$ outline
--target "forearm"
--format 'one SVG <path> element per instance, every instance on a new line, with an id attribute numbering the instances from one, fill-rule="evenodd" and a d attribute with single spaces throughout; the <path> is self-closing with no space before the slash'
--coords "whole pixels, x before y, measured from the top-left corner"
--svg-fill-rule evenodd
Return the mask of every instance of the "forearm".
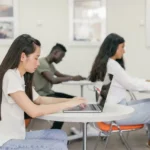
<path id="1" fill-rule="evenodd" d="M 61 102 L 63 103 L 52 104 L 46 105 L 42 104 L 37 106 L 36 114 L 33 116 L 31 117 L 35 118 L 41 116 L 55 113 L 63 110 L 67 108 L 69 108 L 70 104 L 69 106 L 69 102 Z"/>
<path id="2" fill-rule="evenodd" d="M 43 72 L 42 74 L 45 79 L 49 82 L 53 84 L 59 84 L 59 83 L 71 80 L 71 77 L 69 76 L 64 77 L 60 77 L 56 74 L 55 73 L 56 77 L 55 77 L 48 72 Z"/>
<path id="3" fill-rule="evenodd" d="M 71 75 L 61 73 L 58 71 L 56 71 L 55 74 L 57 77 L 74 77 Z"/>
<path id="4" fill-rule="evenodd" d="M 70 99 L 63 98 L 59 98 L 49 97 L 41 96 L 39 102 L 39 104 L 53 104 L 65 102 L 69 101 Z"/>
<path id="5" fill-rule="evenodd" d="M 74 77 L 71 75 L 63 74 L 58 77 Z"/>
<path id="6" fill-rule="evenodd" d="M 69 76 L 70 77 L 58 77 L 53 79 L 52 83 L 54 84 L 58 84 L 62 82 L 69 81 L 73 78 Z"/>

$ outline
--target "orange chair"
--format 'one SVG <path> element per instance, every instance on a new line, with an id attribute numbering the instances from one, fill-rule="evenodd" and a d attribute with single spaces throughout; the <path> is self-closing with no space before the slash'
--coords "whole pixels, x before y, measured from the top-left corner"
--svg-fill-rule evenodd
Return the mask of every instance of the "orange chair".
<path id="1" fill-rule="evenodd" d="M 99 136 L 96 143 L 94 150 L 96 150 L 98 145 L 99 138 L 100 138 L 102 133 L 104 133 L 106 140 L 105 146 L 104 150 L 106 150 L 108 143 L 109 138 L 111 134 L 111 133 L 116 132 L 118 132 L 121 139 L 125 146 L 127 150 L 131 150 L 130 146 L 129 145 L 123 135 L 123 132 L 128 132 L 129 134 L 129 131 L 134 131 L 140 129 L 144 127 L 144 124 L 130 125 L 119 125 L 114 121 L 113 121 L 109 124 L 107 124 L 103 122 L 99 122 L 95 123 L 97 124 L 97 128 L 95 125 L 94 123 L 94 125 L 98 130 L 99 128 L 100 133 L 99 131 Z M 99 99 L 100 89 L 96 87 L 94 87 L 94 89 L 96 93 L 96 101 L 100 100 Z M 131 98 L 131 100 L 136 100 L 136 98 L 132 92 L 128 91 L 127 91 L 129 94 Z"/>
<path id="2" fill-rule="evenodd" d="M 116 125 L 118 124 L 114 121 L 113 121 L 109 124 L 107 124 L 103 122 L 99 122 L 98 121 L 97 126 L 100 131 L 98 139 L 95 146 L 94 150 L 96 150 L 98 145 L 99 139 L 101 135 L 101 133 L 103 133 L 107 135 L 106 138 L 105 148 L 104 149 L 106 150 L 108 143 L 109 138 L 111 134 L 111 133 L 118 132 L 121 139 L 125 146 L 127 150 L 131 150 L 131 149 L 129 145 L 123 135 L 123 131 L 124 132 L 134 131 L 142 128 L 145 126 L 143 124 L 133 125 Z"/>
<path id="3" fill-rule="evenodd" d="M 25 124 L 26 128 L 27 128 L 31 121 L 31 119 L 25 119 Z"/>
<path id="4" fill-rule="evenodd" d="M 32 127 L 33 127 L 33 119 L 29 118 L 30 119 L 25 119 L 25 123 L 26 131 L 29 132 L 30 132 Z"/>

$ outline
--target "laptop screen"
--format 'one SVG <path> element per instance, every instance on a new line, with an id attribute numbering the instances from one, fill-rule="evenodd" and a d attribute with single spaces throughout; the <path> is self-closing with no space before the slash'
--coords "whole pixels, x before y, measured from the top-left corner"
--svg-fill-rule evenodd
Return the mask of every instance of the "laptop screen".
<path id="1" fill-rule="evenodd" d="M 98 98 L 98 104 L 100 107 L 102 111 L 103 109 L 105 104 L 109 91 L 110 87 L 112 82 L 113 76 L 112 74 L 106 74 L 105 79 L 104 79 L 102 87 Z"/>

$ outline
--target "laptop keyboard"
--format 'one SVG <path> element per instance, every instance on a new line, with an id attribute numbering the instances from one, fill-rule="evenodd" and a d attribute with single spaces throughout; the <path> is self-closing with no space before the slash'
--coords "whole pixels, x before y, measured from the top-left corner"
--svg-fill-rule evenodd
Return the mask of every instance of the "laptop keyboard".
<path id="1" fill-rule="evenodd" d="M 88 104 L 89 107 L 93 110 L 98 110 L 96 109 L 100 110 L 99 109 L 101 110 L 100 106 L 96 104 Z"/>
<path id="2" fill-rule="evenodd" d="M 100 105 L 94 104 L 88 104 L 87 107 L 83 108 L 85 109 L 96 110 L 100 110 L 102 109 L 98 106 Z M 81 110 L 82 110 L 84 109 L 79 106 L 77 106 L 68 110 L 74 111 L 78 110 L 76 111 Z"/>

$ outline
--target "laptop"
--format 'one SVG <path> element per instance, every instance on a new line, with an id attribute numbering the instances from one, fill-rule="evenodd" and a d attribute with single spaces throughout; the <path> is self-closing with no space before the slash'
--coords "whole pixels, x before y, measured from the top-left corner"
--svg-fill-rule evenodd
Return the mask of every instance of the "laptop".
<path id="1" fill-rule="evenodd" d="M 102 112 L 107 99 L 108 93 L 109 95 L 109 90 L 113 79 L 113 75 L 111 74 L 106 74 L 105 78 L 103 82 L 103 84 L 101 90 L 99 94 L 99 97 L 96 99 L 97 103 L 98 104 L 89 104 L 84 108 L 79 107 L 81 106 L 77 106 L 73 108 L 65 110 L 62 111 L 65 113 L 98 113 Z"/>

